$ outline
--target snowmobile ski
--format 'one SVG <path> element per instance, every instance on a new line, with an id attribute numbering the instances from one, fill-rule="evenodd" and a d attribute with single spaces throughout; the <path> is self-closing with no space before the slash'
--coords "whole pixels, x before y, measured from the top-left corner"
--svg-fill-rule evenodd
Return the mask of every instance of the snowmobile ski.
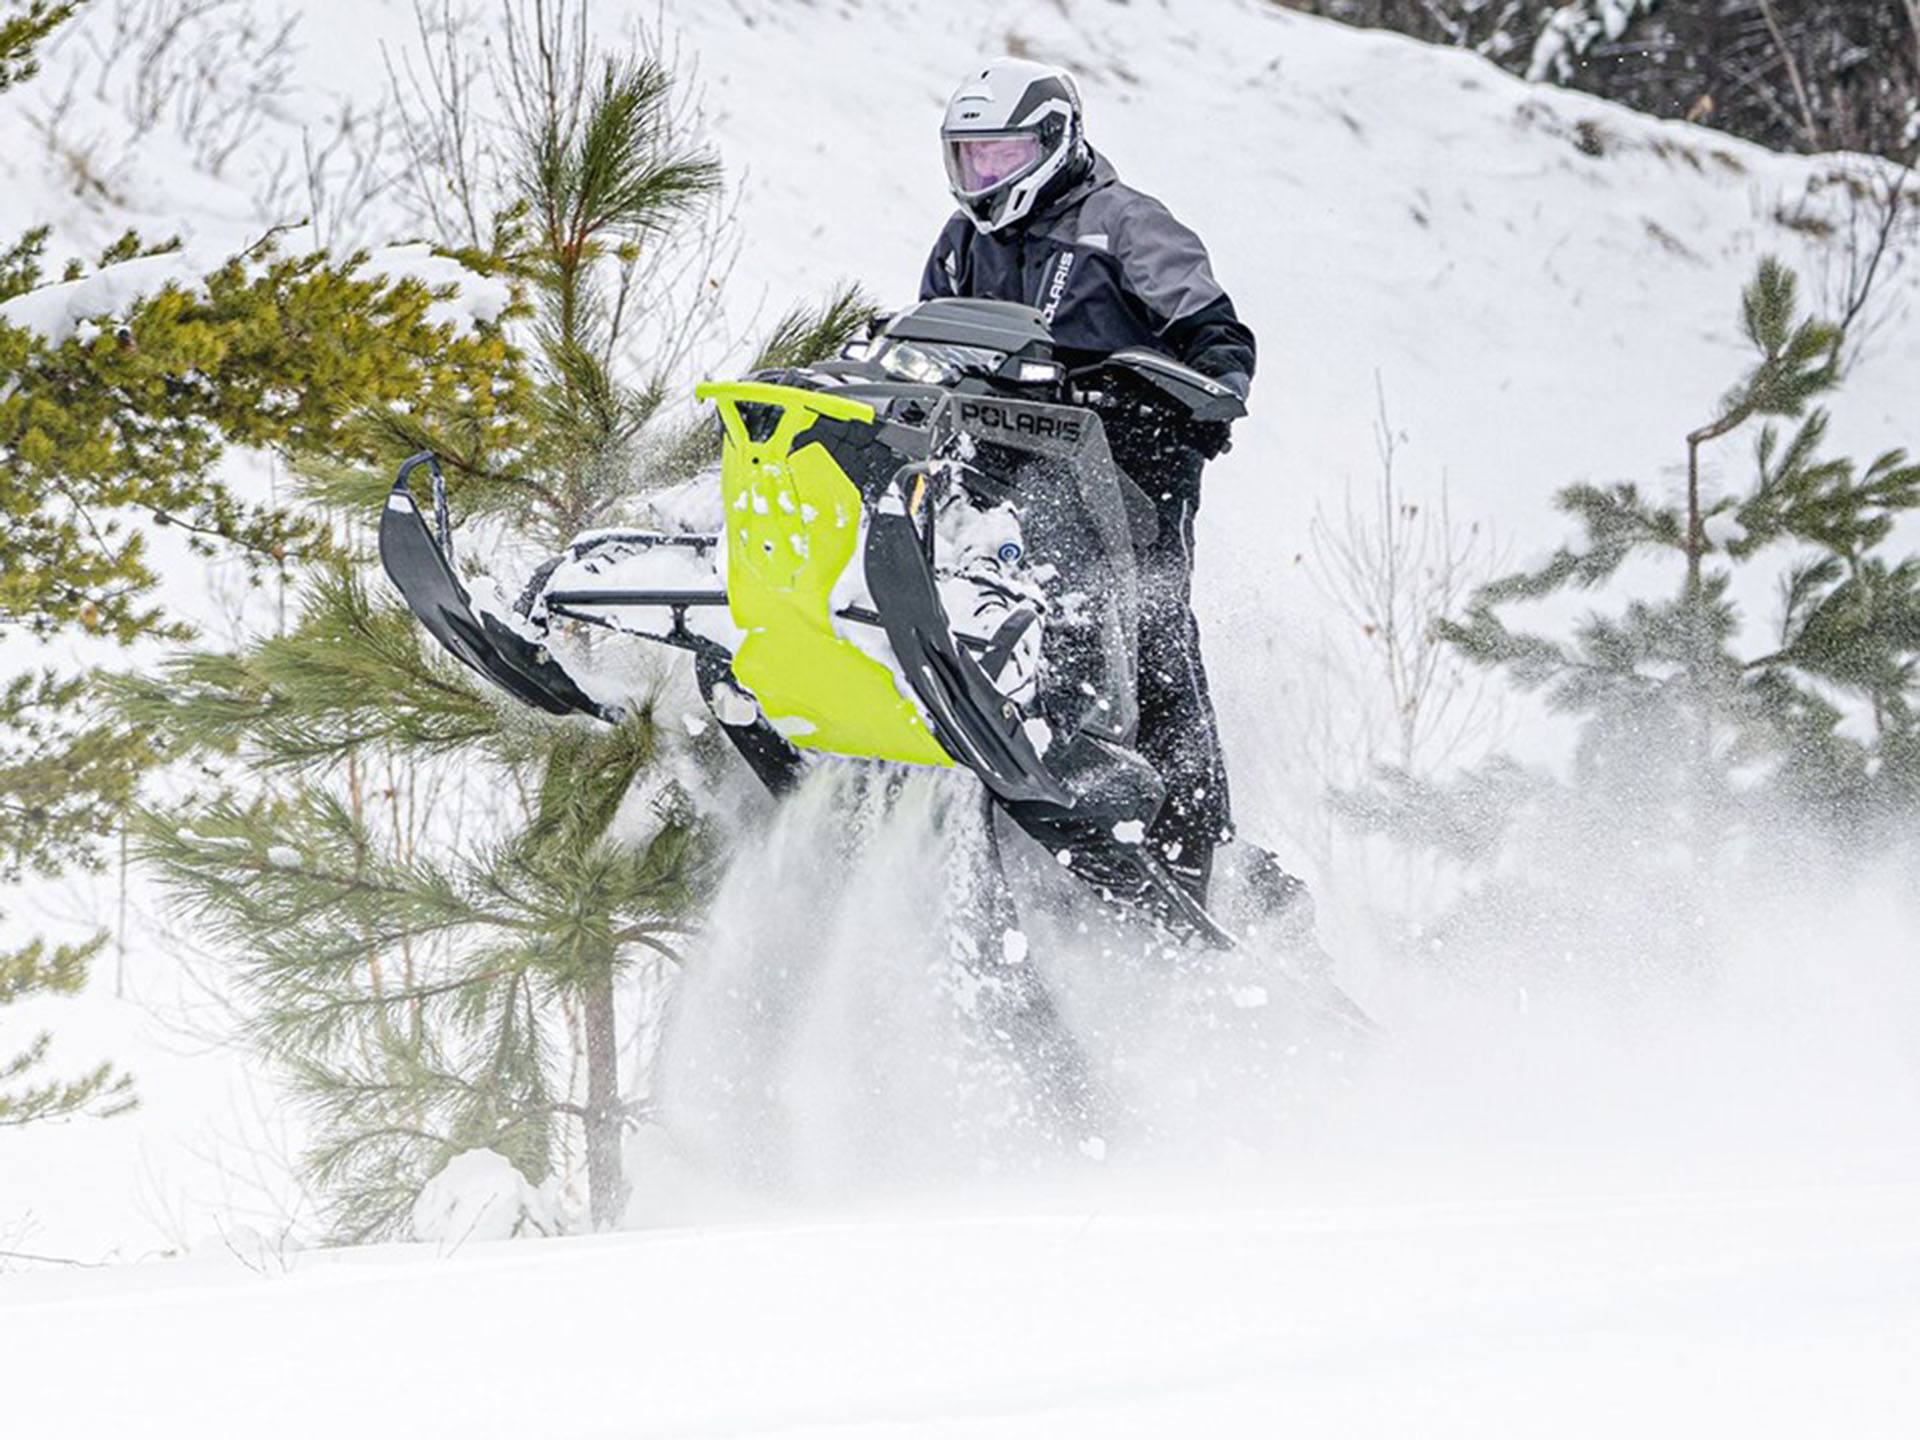
<path id="1" fill-rule="evenodd" d="M 475 610 L 469 593 L 451 566 L 443 473 L 435 456 L 421 453 L 404 462 L 381 515 L 378 544 L 382 564 L 417 619 L 449 653 L 523 702 L 556 716 L 579 712 L 617 724 L 625 712 L 593 700 L 540 646 L 529 641 L 492 616 Z M 412 473 L 424 466 L 430 471 L 440 538 L 430 532 L 411 489 Z"/>

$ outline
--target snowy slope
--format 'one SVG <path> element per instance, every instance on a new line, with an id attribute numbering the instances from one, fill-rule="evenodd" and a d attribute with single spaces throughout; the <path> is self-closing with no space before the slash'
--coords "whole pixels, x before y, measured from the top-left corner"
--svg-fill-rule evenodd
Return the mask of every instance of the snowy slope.
<path id="1" fill-rule="evenodd" d="M 1605 1018 L 1554 1012 L 1524 994 L 1461 1000 L 1388 975 L 1362 975 L 1398 1041 L 1364 1088 L 1294 1149 L 1233 1164 L 1158 1199 L 1095 1175 L 1054 1194 L 989 1191 L 973 1218 L 876 1216 L 715 1227 L 696 1189 L 659 1205 L 671 1233 L 342 1255 L 282 1254 L 271 1238 L 299 1195 L 277 1165 L 294 1147 L 269 1085 L 204 1040 L 229 1022 L 179 970 L 140 889 L 123 1002 L 109 960 L 87 1000 L 7 1016 L 56 1026 L 73 1065 L 110 1054 L 139 1074 L 146 1108 L 125 1120 L 0 1136 L 0 1248 L 121 1261 L 187 1243 L 188 1262 L 0 1277 L 0 1423 L 71 1433 L 460 1435 L 811 1434 L 858 1420 L 873 1434 L 1362 1434 L 1911 1434 L 1920 1423 L 1920 1067 L 1914 1054 L 1916 921 L 1902 885 L 1869 877 L 1830 914 L 1754 905 L 1747 964 L 1707 1012 Z M 1430 499 L 1444 475 L 1462 518 L 1495 521 L 1524 555 L 1559 535 L 1547 498 L 1570 480 L 1673 482 L 1683 435 L 1734 375 L 1736 295 L 1759 254 L 1780 252 L 1817 280 L 1828 262 L 1809 236 L 1778 221 L 1834 169 L 1521 83 L 1474 59 L 1301 18 L 1258 0 L 1066 0 L 1051 4 L 671 0 L 666 21 L 696 57 L 712 130 L 742 191 L 735 324 L 852 276 L 884 301 L 907 299 L 947 204 L 932 131 L 963 59 L 1013 47 L 1077 66 L 1096 145 L 1199 230 L 1263 345 L 1253 417 L 1207 481 L 1199 599 L 1246 827 L 1290 834 L 1318 784 L 1289 741 L 1312 699 L 1302 659 L 1327 617 L 1299 563 L 1311 515 L 1373 477 L 1376 376 L 1406 443 L 1402 478 Z M 404 45 L 413 19 L 402 0 L 305 5 L 293 71 L 249 141 L 211 178 L 171 128 L 116 144 L 119 94 L 84 66 L 115 12 L 96 6 L 35 88 L 0 100 L 0 217 L 55 215 L 63 246 L 95 247 L 132 223 L 237 248 L 274 223 L 273 156 L 382 83 L 380 45 Z M 1920 275 L 1906 270 L 1888 288 L 1889 320 L 1837 408 L 1836 441 L 1860 453 L 1919 438 L 1920 327 L 1904 317 Z M 76 195 L 70 163 L 32 127 L 71 71 L 84 77 L 74 102 L 112 183 Z M 78 925 L 116 902 L 111 875 L 9 902 L 16 925 Z M 656 7 L 595 0 L 595 25 L 615 37 Z M 404 221 L 375 203 L 361 222 L 375 240 L 408 239 Z"/>
<path id="2" fill-rule="evenodd" d="M 1841 1193 L 1813 1190 L 1451 1206 L 1411 1204 L 1277 1210 L 1126 1206 L 1015 1217 L 878 1219 L 468 1246 L 446 1255 L 424 1247 L 300 1256 L 289 1270 L 198 1260 L 119 1273 L 13 1278 L 0 1291 L 9 1429 L 76 1436 L 459 1437 L 995 1437 L 1325 1436 L 1382 1437 L 1844 1436 L 1872 1440 L 1911 1435 L 1920 1411 L 1920 1240 L 1912 1221 L 1920 1190 L 1906 1186 Z"/>

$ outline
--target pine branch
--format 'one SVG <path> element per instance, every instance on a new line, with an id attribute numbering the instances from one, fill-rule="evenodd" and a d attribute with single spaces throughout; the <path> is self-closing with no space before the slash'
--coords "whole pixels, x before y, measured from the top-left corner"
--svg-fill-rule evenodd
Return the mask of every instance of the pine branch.
<path id="1" fill-rule="evenodd" d="M 0 1061 L 0 1127 L 17 1127 L 85 1114 L 108 1119 L 137 1107 L 132 1077 L 103 1062 L 76 1079 L 47 1081 L 8 1090 L 45 1064 L 52 1047 L 52 1033 L 40 1032 L 26 1049 Z M 84 988 L 90 966 L 110 938 L 103 932 L 82 943 L 49 948 L 40 939 L 0 955 L 0 1009 L 33 996 L 74 996 Z"/>
<path id="2" fill-rule="evenodd" d="M 152 677 L 119 677 L 104 687 L 124 720 L 145 733 L 162 735 L 175 752 L 245 753 L 268 770 L 324 770 L 363 750 L 394 751 L 432 757 L 494 742 L 503 736 L 499 711 L 443 661 L 429 658 L 410 614 L 398 605 L 375 605 L 359 577 L 338 565 L 310 581 L 297 628 L 239 655 L 190 654 L 163 663 Z"/>
<path id="3" fill-rule="evenodd" d="M 24 13 L 0 20 L 0 93 L 31 78 L 38 72 L 35 48 L 56 29 L 74 16 L 86 0 L 26 0 Z"/>

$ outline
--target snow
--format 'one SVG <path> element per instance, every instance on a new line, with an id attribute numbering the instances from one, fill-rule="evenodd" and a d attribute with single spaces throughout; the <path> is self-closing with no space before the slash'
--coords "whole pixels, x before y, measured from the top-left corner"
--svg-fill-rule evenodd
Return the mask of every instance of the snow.
<path id="1" fill-rule="evenodd" d="M 477 325 L 497 322 L 512 300 L 511 286 L 498 276 L 478 275 L 453 258 L 435 253 L 427 243 L 419 242 L 381 247 L 370 254 L 365 269 L 370 273 L 382 275 L 397 283 L 411 279 L 431 291 L 454 286 L 453 294 L 435 300 L 428 313 L 432 323 L 452 325 L 456 330 L 469 331 Z"/>
<path id="2" fill-rule="evenodd" d="M 751 726 L 759 716 L 759 707 L 754 700 L 736 687 L 726 684 L 717 684 L 711 688 L 710 700 L 713 709 L 723 724 L 738 727 Z"/>
<path id="3" fill-rule="evenodd" d="M 198 290 L 200 279 L 210 267 L 207 256 L 178 251 L 123 261 L 76 280 L 47 285 L 0 304 L 0 323 L 36 333 L 55 345 L 74 336 L 84 322 L 125 315 L 138 302 L 171 287 L 191 292 Z"/>
<path id="4" fill-rule="evenodd" d="M 105 266 L 76 280 L 48 284 L 0 304 L 0 323 L 30 331 L 57 345 L 78 334 L 83 325 L 122 318 L 138 303 L 170 288 L 193 294 L 201 293 L 203 277 L 232 258 L 232 253 L 201 244 Z M 383 276 L 395 282 L 414 280 L 431 290 L 457 286 L 453 294 L 435 300 L 427 312 L 431 321 L 465 331 L 497 320 L 511 302 L 511 288 L 498 277 L 478 275 L 450 257 L 434 254 L 428 244 L 416 243 L 378 248 L 369 255 L 360 273 Z M 282 250 L 305 254 L 315 247 L 310 227 L 302 227 L 281 239 Z"/>
<path id="5" fill-rule="evenodd" d="M 1594 40 L 1602 38 L 1617 40 L 1636 16 L 1651 10 L 1656 0 L 1572 0 L 1554 9 L 1540 34 L 1528 62 L 1527 77 L 1531 80 L 1569 80 Z"/>
<path id="6" fill-rule="evenodd" d="M 575 591 L 652 590 L 698 594 L 725 593 L 726 546 L 655 545 L 637 537 L 630 528 L 587 531 L 574 539 L 574 554 L 556 567 L 546 581 L 545 592 Z M 706 535 L 718 540 L 712 531 L 679 523 L 689 514 L 704 514 L 718 506 L 711 477 L 662 492 L 643 514 L 656 526 L 652 533 Z M 621 605 L 598 608 L 586 602 L 569 606 L 570 613 L 601 616 L 610 626 L 638 635 L 665 636 L 676 630 L 673 607 Z M 727 606 L 686 607 L 679 617 L 686 629 L 731 651 L 738 650 L 745 633 L 734 623 Z M 648 647 L 638 641 L 599 649 L 593 655 L 594 664 L 577 667 L 576 679 L 591 692 L 620 702 L 618 678 L 596 673 Z M 699 501 L 683 492 L 706 492 Z"/>
<path id="7" fill-rule="evenodd" d="M 413 1239 L 455 1248 L 473 1242 L 497 1241 L 522 1236 L 559 1234 L 562 1228 L 558 1187 L 553 1181 L 537 1188 L 505 1157 L 487 1148 L 458 1153 L 421 1191 L 410 1214 Z"/>
<path id="8" fill-rule="evenodd" d="M 494 1242 L 502 1227 L 557 1228 L 547 1198 L 496 1155 L 459 1156 L 415 1211 L 422 1244 L 337 1253 L 299 1248 L 298 1120 L 247 1052 L 206 1043 L 231 1017 L 176 960 L 198 937 L 165 929 L 140 889 L 122 999 L 110 955 L 86 998 L 9 1010 L 7 1024 L 54 1026 L 64 1071 L 108 1055 L 137 1072 L 144 1107 L 126 1119 L 0 1135 L 0 1249 L 123 1263 L 83 1271 L 0 1257 L 4 1429 L 77 1435 L 942 1435 L 1914 1435 L 1920 1428 L 1920 1070 L 1914 1059 L 1916 921 L 1905 876 L 1869 876 L 1831 896 L 1733 898 L 1732 963 L 1705 991 L 1583 1005 L 1544 975 L 1463 999 L 1438 972 L 1352 974 L 1393 1031 L 1392 1044 L 1296 1132 L 1255 1145 L 1208 1131 L 1203 1087 L 1150 1046 L 1139 1063 L 1178 1125 L 1144 1160 L 1119 1133 L 1080 1142 L 1097 1170 L 929 1188 L 847 1162 L 859 1136 L 800 1150 L 795 1194 L 741 1193 L 651 1152 L 629 1234 Z M 1776 216 L 1845 161 L 1784 156 L 1515 81 L 1476 59 L 1310 20 L 1261 0 L 973 5 L 673 1 L 666 15 L 698 58 L 717 144 L 742 190 L 735 328 L 847 275 L 890 304 L 906 298 L 948 201 L 928 133 L 960 56 L 1021 46 L 1080 69 L 1095 143 L 1198 230 L 1263 345 L 1251 416 L 1205 482 L 1197 598 L 1244 829 L 1291 841 L 1325 822 L 1308 736 L 1349 729 L 1307 662 L 1326 610 L 1306 576 L 1311 516 L 1375 474 L 1373 427 L 1383 391 L 1417 496 L 1448 480 L 1456 515 L 1494 525 L 1525 559 L 1561 535 L 1550 492 L 1576 479 L 1675 486 L 1682 439 L 1735 375 L 1737 293 L 1761 253 L 1782 253 L 1819 293 L 1832 253 Z M 132 222 L 205 258 L 238 254 L 287 213 L 262 209 L 248 155 L 209 178 L 160 130 L 112 148 L 111 196 L 77 196 L 30 121 L 85 50 L 75 41 L 0 109 L 0 182 L 12 214 L 53 217 L 57 254 L 94 251 Z M 1912 267 L 1890 280 L 1887 316 L 1835 410 L 1835 443 L 1860 455 L 1911 442 L 1920 345 Z M 275 145 L 381 74 L 377 43 L 405 44 L 411 8 L 389 0 L 307 6 L 307 45 Z M 138 261 L 10 302 L 0 317 L 58 338 L 206 268 L 181 256 Z M 826 1072 L 870 1111 L 880 1093 L 939 1150 L 951 1119 L 863 1068 L 872 1034 L 829 1026 L 788 1037 L 827 1070 L 791 1103 L 823 1110 Z M 113 908 L 112 878 L 76 876 L 8 908 L 8 925 L 77 927 Z M 834 977 L 881 974 L 919 910 L 900 919 L 839 925 Z M 436 284 L 450 272 L 389 211 L 369 264 Z M 1314 874 L 1323 919 L 1353 935 L 1397 894 L 1352 894 L 1333 866 Z M 633 523 L 714 531 L 721 521 L 683 493 Z M 468 282 L 452 313 L 490 319 L 505 292 Z M 186 600 L 207 607 L 217 568 L 179 564 Z M 728 723 L 751 723 L 753 701 L 726 686 L 714 697 Z M 653 4 L 594 5 L 609 36 Z M 1746 464 L 1738 447 L 1710 457 L 1709 484 Z M 1517 738 L 1538 753 L 1560 745 L 1543 726 Z"/>
<path id="9" fill-rule="evenodd" d="M 1828 1435 L 1895 1440 L 1920 1416 L 1920 1251 L 1913 1224 L 1920 1188 L 1524 1198 L 1479 1205 L 1311 1201 L 1288 1207 L 1113 1202 L 1063 1213 L 795 1222 L 563 1240 L 299 1255 L 286 1272 L 197 1260 L 135 1270 L 17 1276 L 0 1289 L 0 1347 L 8 1356 L 8 1428 L 68 1435 L 462 1436 L 462 1440 L 669 1435 L 963 1437 L 1334 1435 L 1360 1437 Z M 114 1357 L 111 1383 L 77 1381 L 75 1350 Z"/>

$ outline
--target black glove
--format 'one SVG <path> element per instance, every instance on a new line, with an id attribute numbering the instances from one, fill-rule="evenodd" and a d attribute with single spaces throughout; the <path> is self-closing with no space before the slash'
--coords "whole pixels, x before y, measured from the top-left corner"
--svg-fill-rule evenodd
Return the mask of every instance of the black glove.
<path id="1" fill-rule="evenodd" d="M 1231 424 L 1223 421 L 1207 422 L 1191 421 L 1185 426 L 1187 442 L 1209 460 L 1231 450 Z"/>
<path id="2" fill-rule="evenodd" d="M 1211 460 L 1231 448 L 1231 421 L 1201 421 L 1195 420 L 1188 423 L 1187 430 L 1189 443 Z M 1227 389 L 1244 404 L 1248 397 L 1250 386 L 1250 377 L 1242 371 L 1231 371 L 1210 377 L 1215 383 Z"/>

